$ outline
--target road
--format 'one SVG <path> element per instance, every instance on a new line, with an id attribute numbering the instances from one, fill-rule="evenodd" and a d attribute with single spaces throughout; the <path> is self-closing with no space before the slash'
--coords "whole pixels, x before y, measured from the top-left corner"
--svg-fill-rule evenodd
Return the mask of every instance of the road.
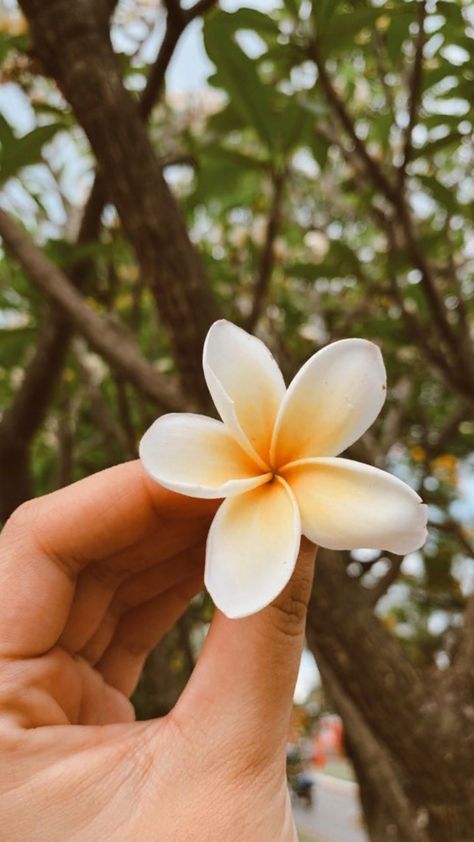
<path id="1" fill-rule="evenodd" d="M 360 809 L 357 796 L 357 784 L 348 781 L 344 781 L 315 772 L 315 802 L 311 810 L 295 803 L 294 808 L 295 819 L 299 830 L 309 835 L 314 835 L 319 842 L 368 842 L 368 838 L 363 828 L 360 817 Z"/>

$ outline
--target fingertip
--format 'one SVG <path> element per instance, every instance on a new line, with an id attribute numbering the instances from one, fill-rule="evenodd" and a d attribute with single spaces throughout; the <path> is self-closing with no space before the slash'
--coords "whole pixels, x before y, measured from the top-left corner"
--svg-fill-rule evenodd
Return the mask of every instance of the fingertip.
<path id="1" fill-rule="evenodd" d="M 261 622 L 269 637 L 275 641 L 275 653 L 279 648 L 278 643 L 286 643 L 288 664 L 300 658 L 300 641 L 304 634 L 308 607 L 314 575 L 314 566 L 317 549 L 315 545 L 306 538 L 302 538 L 298 557 L 293 575 L 284 590 L 272 603 L 268 608 L 261 612 Z"/>
<path id="2" fill-rule="evenodd" d="M 205 517 L 212 517 L 220 506 L 222 500 L 193 498 L 167 489 L 162 486 L 151 478 L 140 463 L 140 467 L 144 486 L 151 500 L 154 507 L 159 514 L 169 518 L 178 517 L 182 518 Z"/>
<path id="3" fill-rule="evenodd" d="M 277 599 L 260 612 L 242 619 L 230 619 L 217 610 L 202 655 L 186 691 L 179 701 L 179 712 L 199 710 L 202 719 L 209 718 L 216 729 L 220 730 L 222 741 L 234 739 L 237 732 L 241 746 L 257 743 L 262 756 L 277 753 L 285 742 L 294 689 L 303 645 L 307 609 L 311 593 L 317 548 L 307 539 L 303 537 L 294 573 L 287 586 Z"/>

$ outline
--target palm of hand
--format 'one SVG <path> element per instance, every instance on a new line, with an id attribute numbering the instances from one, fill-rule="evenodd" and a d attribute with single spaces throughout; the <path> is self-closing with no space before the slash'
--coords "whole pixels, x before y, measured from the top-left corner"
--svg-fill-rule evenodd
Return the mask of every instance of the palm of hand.
<path id="1" fill-rule="evenodd" d="M 202 839 L 253 839 L 260 822 L 262 842 L 294 839 L 283 776 L 283 750 L 286 725 L 256 742 L 256 731 L 262 728 L 259 705 L 270 690 L 260 682 L 247 697 L 252 703 L 243 726 L 238 678 L 228 668 L 243 652 L 238 628 L 221 617 L 215 619 L 202 661 L 174 713 L 162 720 L 136 724 L 128 697 L 135 686 L 147 654 L 182 613 L 193 595 L 201 589 L 205 537 L 209 524 L 209 505 L 186 501 L 147 486 L 138 466 L 131 463 L 25 507 L 4 530 L 0 568 L 2 591 L 0 598 L 0 781 L 2 824 L 9 840 L 145 840 L 195 840 L 198 825 Z M 248 618 L 248 645 L 253 646 L 264 628 L 258 618 Z M 265 811 L 255 807 L 255 780 L 263 777 L 258 798 L 266 798 Z M 251 685 L 261 668 L 258 659 L 246 668 Z M 291 686 L 294 680 L 294 668 L 282 670 L 281 681 Z M 100 498 L 107 500 L 113 487 L 116 491 L 113 504 L 97 506 Z M 226 652 L 221 651 L 225 634 Z"/>

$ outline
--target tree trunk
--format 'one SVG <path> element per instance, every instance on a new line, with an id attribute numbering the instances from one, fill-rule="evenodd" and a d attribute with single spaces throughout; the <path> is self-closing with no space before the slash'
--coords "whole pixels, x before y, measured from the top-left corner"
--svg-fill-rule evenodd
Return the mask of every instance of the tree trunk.
<path id="1" fill-rule="evenodd" d="M 141 271 L 154 296 L 159 314 L 167 331 L 184 389 L 200 405 L 207 405 L 208 399 L 201 364 L 202 347 L 210 323 L 218 317 L 217 307 L 199 256 L 191 242 L 176 202 L 164 178 L 136 104 L 123 85 L 119 65 L 110 43 L 108 17 L 97 0 L 76 0 L 72 3 L 61 0 L 21 0 L 20 4 L 30 23 L 35 51 L 70 103 L 91 144 L 111 199 L 118 211 L 125 232 L 136 252 Z"/>
<path id="2" fill-rule="evenodd" d="M 359 794 L 366 827 L 372 842 L 429 842 L 429 838 L 423 828 L 418 826 L 419 820 L 400 783 L 401 774 L 388 753 L 375 738 L 355 707 L 345 693 L 330 667 L 325 663 L 322 655 L 318 653 L 318 663 L 326 695 L 344 722 L 344 736 L 347 753 L 354 767 L 359 787 Z"/>
<path id="3" fill-rule="evenodd" d="M 399 842 L 472 842 L 474 826 L 474 768 L 472 707 L 459 695 L 448 704 L 445 696 L 437 693 L 437 688 L 408 662 L 397 642 L 370 609 L 368 593 L 354 580 L 350 579 L 339 555 L 320 550 L 308 621 L 308 643 L 319 664 L 330 693 L 344 721 L 351 751 L 361 776 L 361 799 L 372 842 L 390 842 L 392 837 Z"/>

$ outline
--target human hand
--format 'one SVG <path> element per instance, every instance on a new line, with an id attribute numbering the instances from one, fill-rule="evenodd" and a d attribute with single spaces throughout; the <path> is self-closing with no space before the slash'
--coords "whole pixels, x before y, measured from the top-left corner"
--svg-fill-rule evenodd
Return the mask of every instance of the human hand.
<path id="1" fill-rule="evenodd" d="M 314 549 L 304 538 L 295 574 L 283 594 L 265 610 L 244 620 L 229 620 L 217 611 L 198 664 L 175 709 L 163 719 L 136 723 L 129 697 L 137 682 L 146 656 L 184 611 L 190 599 L 201 589 L 205 539 L 216 502 L 193 500 L 164 491 L 146 478 L 139 463 L 134 462 L 115 467 L 19 508 L 0 535 L 0 839 L 6 842 L 119 842 L 131 840 L 169 842 L 292 842 L 296 839 L 286 787 L 285 748 L 292 697 L 303 642 L 305 617 L 313 573 Z"/>

